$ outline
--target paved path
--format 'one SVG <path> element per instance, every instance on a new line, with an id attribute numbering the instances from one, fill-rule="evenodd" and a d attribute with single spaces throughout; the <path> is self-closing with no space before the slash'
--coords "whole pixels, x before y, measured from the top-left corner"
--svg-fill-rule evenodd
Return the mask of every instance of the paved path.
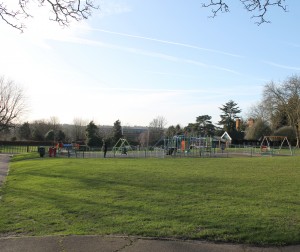
<path id="1" fill-rule="evenodd" d="M 0 154 L 0 186 L 2 185 L 6 176 L 8 172 L 8 165 L 10 158 L 10 156 L 6 154 Z"/>
<path id="2" fill-rule="evenodd" d="M 259 247 L 234 244 L 219 244 L 202 241 L 165 240 L 159 240 L 150 238 L 132 237 L 104 236 L 75 236 L 57 236 L 35 237 L 4 237 L 0 238 L 0 252 L 94 252 L 98 251 L 105 252 L 300 252 L 300 245 L 281 247 Z M 10 158 L 8 155 L 0 154 L 0 186 L 2 185 L 8 170 L 8 163 Z"/>
<path id="3" fill-rule="evenodd" d="M 98 251 L 105 252 L 300 252 L 300 246 L 274 247 L 270 247 L 266 248 L 250 246 L 229 244 L 218 244 L 201 241 L 164 240 L 159 240 L 143 238 L 131 237 L 98 236 L 97 236 L 49 236 L 45 237 L 0 238 L 0 251 L 3 252 L 94 252 Z"/>

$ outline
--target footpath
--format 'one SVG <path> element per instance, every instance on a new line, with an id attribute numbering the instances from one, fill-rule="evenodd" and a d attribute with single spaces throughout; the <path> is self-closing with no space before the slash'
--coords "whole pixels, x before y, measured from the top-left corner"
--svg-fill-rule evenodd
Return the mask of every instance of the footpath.
<path id="1" fill-rule="evenodd" d="M 68 236 L 54 236 L 32 237 L 20 236 L 22 237 L 0 237 L 0 252 L 99 252 L 181 252 L 300 252 L 300 245 L 279 247 L 259 247 L 240 244 L 228 244 L 214 243 L 202 241 L 179 240 L 173 239 L 160 239 L 140 237 L 120 236 L 79 236 L 72 235 Z M 0 154 L 0 187 L 2 185 L 8 172 L 10 156 L 4 154 Z"/>

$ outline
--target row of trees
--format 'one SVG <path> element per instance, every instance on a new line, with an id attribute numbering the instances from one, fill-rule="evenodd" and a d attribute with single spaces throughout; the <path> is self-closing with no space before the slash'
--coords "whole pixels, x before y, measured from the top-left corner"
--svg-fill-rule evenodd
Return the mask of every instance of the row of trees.
<path id="1" fill-rule="evenodd" d="M 90 146 L 101 146 L 104 139 L 108 145 L 113 146 L 123 135 L 121 123 L 118 119 L 114 124 L 113 127 L 101 127 L 96 125 L 93 121 L 89 122 L 76 118 L 73 121 L 73 125 L 61 125 L 57 117 L 52 117 L 48 120 L 37 120 L 31 123 L 27 122 L 20 124 L 15 124 L 15 127 L 9 126 L 3 127 L 4 134 L 2 134 L 2 141 L 4 136 L 6 140 L 29 140 L 55 142 L 78 142 L 86 144 Z M 234 125 L 237 114 L 241 111 L 233 101 L 230 101 L 221 108 L 222 112 L 220 124 L 224 124 L 223 127 L 219 127 L 214 126 L 209 115 L 198 116 L 195 123 L 190 123 L 185 127 L 183 128 L 179 125 L 175 126 L 171 126 L 167 129 L 165 128 L 167 121 L 162 115 L 155 118 L 149 123 L 148 127 L 141 132 L 137 138 L 137 141 L 133 141 L 133 144 L 137 144 L 143 146 L 153 146 L 161 139 L 165 137 L 172 137 L 179 134 L 187 134 L 195 136 L 213 136 L 219 133 L 222 134 L 224 129 L 232 133 L 235 129 Z"/>
<path id="2" fill-rule="evenodd" d="M 30 123 L 26 122 L 20 125 L 15 125 L 15 127 L 8 129 L 2 133 L 2 140 L 9 140 L 13 141 L 17 140 L 26 141 L 43 141 L 55 143 L 60 142 L 70 143 L 71 142 L 75 142 L 92 146 L 102 146 L 103 140 L 110 144 L 110 145 L 118 141 L 118 139 L 122 137 L 122 131 L 121 122 L 118 120 L 115 122 L 113 127 L 108 129 L 99 127 L 92 120 L 88 123 L 84 120 L 77 118 L 75 118 L 72 125 L 60 124 L 56 117 L 52 117 L 48 120 L 37 120 Z"/>
<path id="3" fill-rule="evenodd" d="M 0 132 L 2 132 L 2 136 L 11 135 L 13 139 L 44 141 L 83 141 L 88 143 L 89 145 L 96 146 L 105 139 L 111 142 L 118 140 L 121 136 L 121 122 L 116 120 L 113 131 L 105 132 L 92 122 L 89 123 L 79 118 L 75 118 L 72 127 L 64 126 L 61 125 L 56 117 L 51 117 L 50 120 L 38 120 L 30 123 L 26 122 L 20 125 L 19 120 L 26 111 L 26 101 L 22 89 L 12 81 L 2 77 L 0 80 Z M 159 116 L 149 123 L 149 130 L 142 133 L 139 137 L 139 141 L 141 145 L 146 146 L 152 145 L 164 135 L 165 127 L 167 123 L 166 118 Z M 197 117 L 196 123 L 192 123 L 187 126 L 185 131 L 194 134 L 214 135 L 215 129 L 210 120 L 211 116 L 206 115 Z M 181 127 L 179 126 L 168 128 L 167 135 L 169 136 L 180 133 Z M 232 123 L 233 117 L 226 121 L 230 125 L 234 124 Z M 237 105 L 232 101 L 228 106 L 232 106 Z M 232 117 L 232 112 L 229 112 L 229 116 Z M 229 108 L 224 107 L 224 111 Z M 235 111 L 236 113 L 241 111 Z"/>
<path id="4" fill-rule="evenodd" d="M 102 146 L 102 142 L 105 141 L 108 146 L 111 146 L 115 144 L 123 135 L 122 131 L 121 122 L 118 120 L 114 122 L 114 125 L 112 129 L 107 131 L 101 131 L 101 130 L 92 120 L 86 127 L 86 144 L 90 146 Z"/>
<path id="5" fill-rule="evenodd" d="M 221 136 L 226 130 L 234 139 L 238 139 L 243 137 L 242 131 L 245 129 L 245 123 L 241 128 L 236 128 L 236 120 L 239 119 L 239 114 L 241 113 L 241 109 L 239 108 L 237 103 L 231 100 L 218 109 L 222 110 L 221 111 L 221 119 L 218 123 L 218 125 L 214 125 L 211 120 L 213 118 L 209 115 L 203 115 L 196 117 L 196 122 L 190 123 L 187 126 L 183 127 L 179 124 L 170 126 L 166 129 L 165 127 L 167 123 L 166 118 L 159 116 L 151 121 L 149 125 L 149 131 L 142 133 L 140 137 L 140 144 L 143 146 L 152 146 L 156 144 L 160 139 L 165 138 L 170 138 L 176 135 L 197 136 L 205 137 L 206 136 Z M 148 140 L 147 144 L 144 143 Z"/>
<path id="6" fill-rule="evenodd" d="M 0 81 L 1 86 L 0 131 L 2 131 L 2 138 L 10 136 L 10 139 L 19 140 L 51 141 L 55 142 L 59 141 L 66 142 L 76 141 L 77 142 L 83 142 L 91 146 L 100 146 L 104 139 L 109 145 L 113 145 L 118 139 L 122 137 L 122 132 L 121 123 L 118 119 L 111 130 L 96 125 L 93 121 L 88 122 L 75 117 L 72 125 L 61 125 L 57 117 L 51 117 L 50 120 L 38 120 L 30 123 L 26 122 L 19 125 L 18 120 L 26 108 L 25 102 L 22 90 L 13 82 L 2 78 Z M 172 126 L 165 130 L 167 122 L 165 118 L 161 116 L 155 118 L 148 124 L 148 130 L 141 133 L 136 144 L 143 146 L 152 146 L 165 136 L 170 137 L 177 134 L 185 134 L 207 136 L 212 136 L 217 134 L 222 130 L 226 130 L 232 135 L 235 131 L 235 120 L 241 111 L 233 101 L 230 101 L 221 108 L 222 114 L 219 124 L 224 126 L 220 128 L 213 125 L 211 121 L 211 116 L 207 115 L 198 116 L 195 123 L 190 123 L 182 129 L 180 125 Z"/>
<path id="7" fill-rule="evenodd" d="M 169 127 L 165 129 L 167 122 L 164 117 L 159 116 L 151 121 L 148 126 L 148 130 L 141 133 L 138 139 L 138 144 L 145 146 L 153 146 L 161 137 L 171 137 L 175 135 L 182 134 L 197 136 L 220 136 L 226 130 L 233 139 L 259 140 L 264 135 L 282 135 L 287 136 L 299 147 L 299 140 L 300 130 L 299 126 L 300 118 L 300 77 L 295 75 L 288 78 L 282 82 L 276 83 L 272 81 L 266 84 L 263 91 L 262 100 L 254 106 L 250 108 L 249 115 L 254 123 L 248 124 L 246 120 L 241 119 L 239 115 L 242 112 L 237 103 L 231 100 L 226 103 L 219 108 L 221 112 L 218 124 L 214 125 L 211 120 L 211 116 L 206 114 L 196 117 L 196 121 L 184 127 L 179 125 Z M 77 118 L 73 120 L 73 125 L 61 125 L 56 117 L 51 117 L 49 121 L 44 120 L 40 120 L 32 122 L 18 123 L 18 119 L 26 110 L 26 105 L 24 96 L 21 88 L 12 81 L 6 80 L 2 77 L 0 81 L 0 130 L 2 138 L 9 135 L 14 139 L 24 140 L 51 141 L 62 141 L 67 142 L 76 141 L 80 141 L 92 146 L 100 146 L 104 138 L 111 145 L 122 137 L 122 130 L 121 123 L 118 119 L 110 130 L 99 127 L 93 121 L 89 122 Z M 239 119 L 239 127 L 236 127 L 236 120 Z"/>
<path id="8" fill-rule="evenodd" d="M 58 118 L 52 117 L 48 120 L 37 120 L 30 123 L 28 122 L 20 123 L 21 118 L 27 111 L 27 107 L 26 100 L 23 89 L 12 80 L 6 79 L 2 76 L 0 79 L 0 132 L 1 140 L 9 138 L 9 140 L 26 140 L 55 142 L 59 141 L 68 142 L 74 141 L 79 142 L 83 142 L 92 146 L 98 146 L 102 143 L 103 139 L 110 142 L 113 142 L 121 137 L 122 133 L 121 127 L 121 123 L 118 119 L 114 124 L 113 130 L 106 132 L 99 129 L 97 125 L 92 121 L 88 123 L 87 121 L 76 117 L 73 121 L 73 125 L 64 125 L 60 124 Z"/>
<path id="9" fill-rule="evenodd" d="M 236 129 L 236 120 L 240 118 L 239 114 L 243 111 L 239 108 L 237 103 L 232 100 L 230 100 L 220 107 L 221 112 L 220 117 L 221 118 L 217 125 L 214 125 L 211 120 L 213 118 L 207 114 L 196 117 L 196 122 L 190 123 L 185 127 L 181 127 L 179 124 L 175 126 L 171 126 L 167 129 L 166 134 L 167 137 L 171 137 L 175 135 L 181 135 L 183 134 L 193 136 L 199 136 L 203 137 L 208 136 L 221 136 L 226 130 L 230 134 L 233 139 L 237 139 L 241 137 L 241 133 L 245 128 L 245 124 L 242 124 L 242 127 Z"/>
<path id="10" fill-rule="evenodd" d="M 195 123 L 191 123 L 187 126 L 182 128 L 180 125 L 170 126 L 167 130 L 166 135 L 171 136 L 175 134 L 187 134 L 205 136 L 221 135 L 225 131 L 227 131 L 233 140 L 246 140 L 259 141 L 264 135 L 285 136 L 296 146 L 299 147 L 300 127 L 300 76 L 295 75 L 285 79 L 284 81 L 278 82 L 271 81 L 265 84 L 262 96 L 262 100 L 255 105 L 249 108 L 248 116 L 249 120 L 245 120 L 240 117 L 241 110 L 238 106 L 238 104 L 231 100 L 219 108 L 221 111 L 220 120 L 217 125 L 212 124 L 211 116 L 207 115 L 198 116 Z M 236 121 L 239 120 L 238 127 L 236 127 Z"/>

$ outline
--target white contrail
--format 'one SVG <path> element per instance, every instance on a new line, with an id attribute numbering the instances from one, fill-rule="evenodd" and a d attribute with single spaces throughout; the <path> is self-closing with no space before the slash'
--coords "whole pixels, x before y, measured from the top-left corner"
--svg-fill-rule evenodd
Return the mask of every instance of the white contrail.
<path id="1" fill-rule="evenodd" d="M 174 45 L 199 50 L 205 51 L 222 54 L 228 56 L 241 58 L 242 56 L 236 54 L 225 52 L 207 48 L 200 47 L 188 44 L 175 42 L 171 41 L 164 40 L 153 38 L 141 36 L 133 35 L 124 33 L 116 32 L 100 29 L 90 28 L 90 30 L 117 35 L 127 37 L 140 39 L 152 41 L 161 43 Z"/>
<path id="2" fill-rule="evenodd" d="M 264 63 L 265 63 L 272 66 L 284 69 L 294 70 L 296 71 L 300 71 L 300 67 L 289 66 L 283 65 L 268 61 L 264 61 Z"/>
<path id="3" fill-rule="evenodd" d="M 192 60 L 179 58 L 174 56 L 168 55 L 161 53 L 149 52 L 144 50 L 133 48 L 125 47 L 114 45 L 92 40 L 75 38 L 71 38 L 69 39 L 64 41 L 67 41 L 75 43 L 85 44 L 104 47 L 108 48 L 121 50 L 124 51 L 131 53 L 135 53 L 141 55 L 152 57 L 160 58 L 166 60 L 176 62 L 181 62 L 198 66 L 203 67 L 211 68 L 219 70 L 228 72 L 234 74 L 241 75 L 241 73 L 231 69 L 214 65 L 207 64 L 199 61 Z"/>

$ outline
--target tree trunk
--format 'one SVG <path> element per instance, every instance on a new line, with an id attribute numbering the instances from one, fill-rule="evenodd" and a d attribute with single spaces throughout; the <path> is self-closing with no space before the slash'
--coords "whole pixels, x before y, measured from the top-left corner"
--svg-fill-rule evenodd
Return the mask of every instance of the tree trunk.
<path id="1" fill-rule="evenodd" d="M 299 126 L 297 125 L 295 125 L 296 140 L 296 146 L 294 147 L 299 148 Z"/>

